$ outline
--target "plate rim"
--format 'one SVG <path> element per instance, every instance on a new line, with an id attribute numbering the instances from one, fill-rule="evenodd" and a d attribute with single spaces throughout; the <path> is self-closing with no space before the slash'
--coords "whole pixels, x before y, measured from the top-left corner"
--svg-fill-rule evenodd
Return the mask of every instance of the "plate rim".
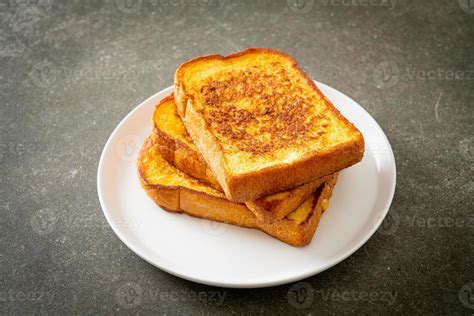
<path id="1" fill-rule="evenodd" d="M 147 254 L 139 249 L 131 242 L 114 222 L 110 212 L 107 207 L 102 193 L 101 178 L 104 168 L 106 152 L 108 152 L 114 137 L 133 114 L 140 109 L 147 103 L 161 94 L 166 95 L 173 91 L 173 85 L 163 89 L 142 101 L 123 118 L 110 135 L 105 144 L 101 153 L 97 169 L 97 190 L 100 204 L 102 211 L 109 225 L 120 240 L 131 250 L 142 259 L 157 268 L 170 274 L 183 279 L 197 283 L 220 287 L 231 288 L 263 288 L 286 284 L 302 280 L 320 273 L 327 270 L 343 261 L 352 255 L 362 247 L 374 234 L 378 229 L 387 215 L 393 200 L 396 188 L 396 164 L 395 159 L 391 145 L 384 131 L 378 123 L 368 111 L 357 102 L 342 92 L 333 87 L 315 80 L 314 81 L 318 87 L 324 86 L 324 88 L 338 93 L 354 102 L 367 116 L 378 130 L 388 149 L 389 162 L 391 166 L 390 174 L 392 175 L 392 180 L 388 189 L 388 197 L 386 202 L 377 219 L 374 223 L 370 231 L 357 243 L 350 248 L 347 252 L 324 265 L 321 265 L 304 273 L 274 280 L 256 282 L 252 283 L 247 282 L 237 283 L 235 282 L 231 283 L 224 281 L 215 281 L 197 277 L 176 271 L 153 261 Z"/>

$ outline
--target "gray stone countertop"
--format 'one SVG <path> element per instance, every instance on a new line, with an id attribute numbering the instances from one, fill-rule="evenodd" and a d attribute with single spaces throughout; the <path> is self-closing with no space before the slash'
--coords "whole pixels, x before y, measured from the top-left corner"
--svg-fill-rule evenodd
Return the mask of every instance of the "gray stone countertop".
<path id="1" fill-rule="evenodd" d="M 0 314 L 45 314 L 160 313 L 173 314 L 386 314 L 474 314 L 473 114 L 474 80 L 474 3 L 468 0 L 443 1 L 291 0 L 286 1 L 174 0 L 120 0 L 112 1 L 0 0 L 0 182 Z M 301 305 L 287 298 L 292 284 L 263 289 L 239 290 L 216 288 L 186 281 L 163 272 L 140 259 L 118 239 L 106 222 L 97 198 L 96 179 L 98 161 L 105 142 L 120 120 L 144 99 L 171 84 L 175 68 L 186 59 L 210 53 L 228 54 L 249 47 L 270 47 L 284 51 L 295 57 L 311 77 L 334 87 L 356 100 L 379 122 L 391 142 L 397 165 L 397 188 L 389 216 L 376 234 L 354 255 L 331 269 L 304 281 L 311 293 Z M 121 291 L 132 291 L 128 281 L 138 286 L 142 292 L 137 302 L 125 303 Z"/>

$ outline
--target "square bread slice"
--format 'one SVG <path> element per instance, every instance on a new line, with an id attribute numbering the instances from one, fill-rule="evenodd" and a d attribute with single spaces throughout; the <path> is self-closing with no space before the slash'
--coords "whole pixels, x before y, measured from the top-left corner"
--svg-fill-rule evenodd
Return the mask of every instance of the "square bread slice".
<path id="1" fill-rule="evenodd" d="M 291 245 L 301 247 L 310 243 L 318 225 L 322 214 L 327 208 L 335 184 L 337 180 L 337 175 L 332 175 L 309 197 L 295 210 L 283 219 L 270 224 L 259 222 L 252 212 L 245 205 L 229 201 L 222 193 L 175 168 L 162 157 L 157 147 L 149 137 L 140 151 L 137 161 L 138 176 L 141 184 L 150 198 L 164 209 L 171 212 L 184 213 L 193 216 L 244 227 L 258 229 L 278 239 Z"/>
<path id="2" fill-rule="evenodd" d="M 201 154 L 195 146 L 178 114 L 173 95 L 170 95 L 162 100 L 156 105 L 152 120 L 152 140 L 163 158 L 169 163 L 185 173 L 204 182 L 220 191 L 223 191 L 220 186 L 216 181 L 214 176 Z M 289 190 L 262 197 L 256 200 L 245 202 L 246 206 L 254 213 L 258 220 L 269 223 L 282 219 L 297 208 L 302 202 L 308 199 L 321 184 L 325 182 L 328 176 L 312 181 Z"/>
<path id="3" fill-rule="evenodd" d="M 183 64 L 177 69 L 174 80 L 175 98 L 179 113 L 191 137 L 229 199 L 238 202 L 249 201 L 294 187 L 331 174 L 358 162 L 362 159 L 364 151 L 364 139 L 359 130 L 344 117 L 321 92 L 311 79 L 299 68 L 295 60 L 286 54 L 274 50 L 254 48 L 227 56 L 214 55 L 197 58 Z"/>

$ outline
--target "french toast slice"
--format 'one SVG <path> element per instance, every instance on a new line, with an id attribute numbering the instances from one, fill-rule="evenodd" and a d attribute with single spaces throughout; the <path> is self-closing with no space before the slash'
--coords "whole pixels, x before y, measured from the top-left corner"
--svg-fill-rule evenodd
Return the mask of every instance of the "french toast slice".
<path id="1" fill-rule="evenodd" d="M 176 110 L 173 94 L 172 94 L 162 100 L 156 105 L 152 120 L 152 138 L 154 143 L 158 148 L 161 154 L 167 161 L 186 173 L 196 178 L 205 182 L 218 190 L 222 190 L 209 167 L 189 136 Z"/>
<path id="2" fill-rule="evenodd" d="M 212 171 L 227 197 L 235 202 L 244 202 L 285 190 L 331 174 L 358 162 L 362 159 L 364 151 L 364 139 L 358 129 L 345 118 L 321 92 L 315 84 L 297 65 L 296 61 L 288 55 L 274 50 L 253 48 L 227 56 L 213 55 L 197 58 L 180 65 L 176 71 L 174 80 L 175 98 L 179 113 L 191 137 Z"/>
<path id="3" fill-rule="evenodd" d="M 182 171 L 194 177 L 203 181 L 217 189 L 222 191 L 209 167 L 198 150 L 187 132 L 183 123 L 177 112 L 176 105 L 172 94 L 161 101 L 156 107 L 153 115 L 152 130 L 152 136 L 153 142 L 157 147 L 163 158 Z M 328 178 L 324 177 L 292 189 L 267 196 L 251 201 L 245 201 L 246 206 L 254 213 L 258 220 L 270 223 L 282 219 L 297 208 L 301 204 L 312 195 L 315 190 Z"/>
<path id="4" fill-rule="evenodd" d="M 142 186 L 150 198 L 167 211 L 181 213 L 185 213 L 189 215 L 244 227 L 258 229 L 282 241 L 294 246 L 304 246 L 310 243 L 317 227 L 322 213 L 327 209 L 332 190 L 337 180 L 337 175 L 331 176 L 313 195 L 300 205 L 297 209 L 282 220 L 270 224 L 259 222 L 251 211 L 243 204 L 236 203 L 228 200 L 223 193 L 184 173 L 167 162 L 161 155 L 157 147 L 149 137 L 145 142 L 140 151 L 137 162 L 138 175 Z"/>

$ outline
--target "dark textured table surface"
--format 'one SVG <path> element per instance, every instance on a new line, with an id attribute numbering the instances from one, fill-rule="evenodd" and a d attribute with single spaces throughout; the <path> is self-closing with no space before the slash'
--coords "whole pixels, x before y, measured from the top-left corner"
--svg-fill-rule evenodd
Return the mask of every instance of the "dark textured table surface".
<path id="1" fill-rule="evenodd" d="M 0 313 L 137 313 L 198 314 L 216 313 L 257 314 L 421 313 L 474 314 L 473 114 L 474 80 L 474 1 L 403 1 L 333 0 L 295 1 L 165 0 L 69 1 L 67 5 L 58 0 L 0 0 L 0 155 L 1 167 L 0 210 Z M 120 120 L 141 101 L 171 84 L 175 67 L 189 58 L 210 53 L 227 54 L 247 47 L 271 47 L 290 53 L 312 77 L 344 92 L 365 107 L 384 129 L 393 147 L 397 165 L 397 189 L 389 215 L 382 227 L 358 252 L 332 269 L 299 283 L 264 289 L 238 290 L 215 288 L 182 280 L 159 270 L 144 261 L 123 245 L 107 224 L 100 207 L 96 190 L 97 165 L 104 143 Z M 293 287 L 306 289 L 308 294 L 296 298 L 287 292 Z"/>

